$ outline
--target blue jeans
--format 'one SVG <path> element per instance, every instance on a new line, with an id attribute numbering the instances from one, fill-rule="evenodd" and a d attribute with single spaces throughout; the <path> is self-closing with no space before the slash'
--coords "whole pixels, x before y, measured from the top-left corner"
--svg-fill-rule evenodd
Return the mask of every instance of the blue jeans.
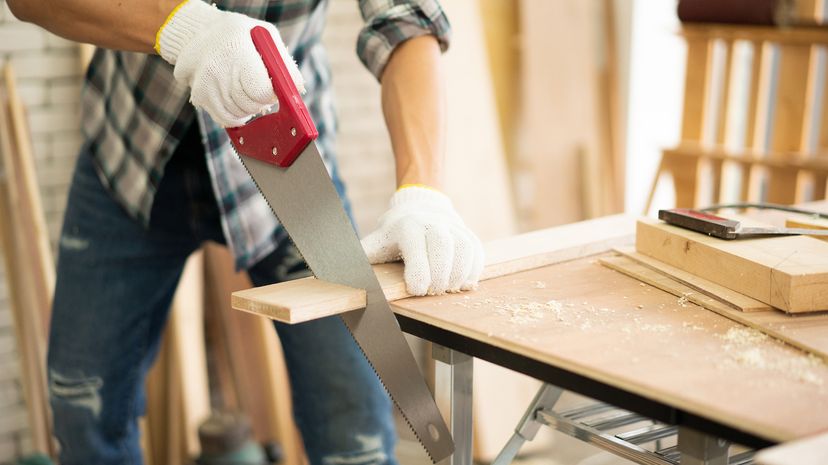
<path id="1" fill-rule="evenodd" d="M 168 164 L 156 196 L 148 230 L 130 218 L 101 185 L 89 155 L 82 151 L 73 178 L 60 243 L 48 358 L 49 395 L 54 415 L 54 428 L 61 447 L 61 465 L 141 464 L 137 419 L 145 411 L 144 378 L 157 353 L 171 301 L 186 258 L 206 240 L 224 243 L 220 218 L 201 150 L 179 150 Z M 296 325 L 275 324 L 283 347 L 293 392 L 294 415 L 312 465 L 347 465 L 380 464 L 396 465 L 394 450 L 396 439 L 390 400 L 340 319 L 333 317 Z M 274 252 L 247 272 L 255 285 L 265 285 L 305 274 L 305 267 L 287 240 Z"/>

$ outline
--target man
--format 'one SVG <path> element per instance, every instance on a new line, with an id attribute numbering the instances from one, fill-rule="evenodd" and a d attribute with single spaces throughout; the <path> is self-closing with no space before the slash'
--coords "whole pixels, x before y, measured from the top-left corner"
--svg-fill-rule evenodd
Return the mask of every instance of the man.
<path id="1" fill-rule="evenodd" d="M 14 14 L 64 37 L 99 45 L 88 72 L 83 97 L 82 126 L 85 138 L 70 191 L 60 245 L 49 354 L 49 389 L 63 465 L 141 463 L 136 419 L 144 412 L 143 379 L 155 356 L 173 292 L 187 256 L 208 239 L 227 244 L 257 286 L 306 275 L 306 267 L 232 151 L 223 128 L 237 126 L 277 102 L 265 69 L 250 39 L 249 31 L 258 24 L 269 29 L 308 105 L 320 133 L 318 142 L 339 193 L 345 198 L 333 151 L 335 126 L 328 65 L 320 41 L 327 0 L 223 0 L 212 6 L 199 0 L 143 0 L 121 1 L 73 0 L 7 0 Z M 394 151 L 398 189 L 377 229 L 362 241 L 370 260 L 375 263 L 404 258 L 406 286 L 411 294 L 454 292 L 475 287 L 484 262 L 480 243 L 455 212 L 448 198 L 439 192 L 444 144 L 444 97 L 439 53 L 448 46 L 449 24 L 436 0 L 363 0 L 358 3 L 366 24 L 358 36 L 358 56 L 382 84 L 382 105 Z M 330 318 L 292 327 L 278 325 L 294 393 L 295 417 L 313 465 L 393 464 L 395 438 L 390 403 L 376 377 L 339 319 Z M 290 58 L 283 37 L 299 66 Z"/>

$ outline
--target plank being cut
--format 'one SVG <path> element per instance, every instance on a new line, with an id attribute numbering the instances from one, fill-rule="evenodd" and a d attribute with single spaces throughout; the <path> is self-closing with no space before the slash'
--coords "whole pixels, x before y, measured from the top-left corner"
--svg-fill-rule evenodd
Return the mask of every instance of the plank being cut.
<path id="1" fill-rule="evenodd" d="M 640 219 L 637 225 L 636 244 L 637 251 L 688 272 L 694 274 L 788 312 L 795 313 L 828 310 L 828 243 L 810 237 L 791 236 L 744 240 L 726 241 L 648 219 Z"/>
<path id="2" fill-rule="evenodd" d="M 645 266 L 670 277 L 694 290 L 710 296 L 740 311 L 748 312 L 773 310 L 773 308 L 767 304 L 688 272 L 682 270 L 645 255 L 638 253 L 631 247 L 618 247 L 615 251 Z"/>
<path id="3" fill-rule="evenodd" d="M 391 303 L 396 313 L 444 332 L 456 333 L 491 347 L 518 355 L 589 378 L 773 441 L 789 441 L 828 430 L 828 366 L 820 359 L 691 303 L 681 304 L 676 297 L 602 266 L 590 257 L 487 280 L 474 293 L 405 299 Z M 496 352 L 482 349 L 477 355 L 486 359 Z M 529 366 L 521 362 L 512 369 Z M 740 315 L 757 316 L 733 310 Z"/>
<path id="4" fill-rule="evenodd" d="M 480 280 L 485 280 L 565 261 L 605 252 L 616 246 L 631 244 L 634 218 L 626 215 L 615 215 L 518 235 L 485 243 L 486 264 Z M 298 323 L 359 309 L 365 307 L 365 291 L 321 281 L 311 277 L 297 280 L 233 292 L 231 304 L 234 309 L 255 313 L 286 323 Z M 412 296 L 406 291 L 401 262 L 373 266 L 388 301 L 392 301 Z"/>
<path id="5" fill-rule="evenodd" d="M 786 314 L 773 310 L 758 312 L 743 312 L 732 308 L 710 297 L 700 293 L 678 281 L 651 269 L 627 257 L 605 257 L 600 259 L 600 263 L 634 278 L 642 282 L 670 293 L 685 301 L 694 303 L 727 318 L 750 327 L 828 361 L 828 313 Z"/>

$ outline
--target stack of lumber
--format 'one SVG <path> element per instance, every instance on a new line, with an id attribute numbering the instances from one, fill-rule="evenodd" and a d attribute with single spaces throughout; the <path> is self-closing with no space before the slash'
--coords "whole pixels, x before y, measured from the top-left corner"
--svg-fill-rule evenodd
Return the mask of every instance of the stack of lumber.
<path id="1" fill-rule="evenodd" d="M 636 246 L 616 248 L 617 256 L 602 258 L 602 264 L 738 322 L 828 360 L 828 283 L 828 242 L 813 237 L 789 236 L 727 241 L 649 219 L 640 219 L 637 225 Z M 787 224 L 799 227 L 825 228 L 827 223 L 820 220 L 799 218 L 787 220 Z"/>

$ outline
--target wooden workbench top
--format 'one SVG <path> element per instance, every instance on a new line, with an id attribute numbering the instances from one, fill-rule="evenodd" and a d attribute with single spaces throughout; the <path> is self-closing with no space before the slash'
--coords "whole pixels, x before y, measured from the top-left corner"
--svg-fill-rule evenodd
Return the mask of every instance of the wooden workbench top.
<path id="1" fill-rule="evenodd" d="M 772 441 L 788 441 L 828 430 L 828 368 L 824 361 L 707 310 L 600 265 L 594 256 L 487 280 L 475 292 L 435 297 L 410 298 L 393 302 L 392 306 L 398 314 L 576 373 Z"/>
<path id="2" fill-rule="evenodd" d="M 615 246 L 632 244 L 633 219 L 622 217 L 609 217 L 522 235 L 489 244 L 487 266 L 478 291 L 433 297 L 407 298 L 400 264 L 379 265 L 375 269 L 395 312 L 406 319 L 453 333 L 502 351 L 581 376 L 772 442 L 788 441 L 828 430 L 828 368 L 824 359 L 805 353 L 741 324 L 600 265 L 597 260 Z M 233 308 L 292 323 L 360 308 L 364 303 L 364 291 L 305 279 L 233 293 Z M 813 343 L 814 334 L 827 325 L 828 315 L 815 315 L 781 324 L 774 312 L 751 313 L 755 326 L 767 326 L 796 340 L 798 326 L 808 324 L 809 347 L 825 346 Z"/>

